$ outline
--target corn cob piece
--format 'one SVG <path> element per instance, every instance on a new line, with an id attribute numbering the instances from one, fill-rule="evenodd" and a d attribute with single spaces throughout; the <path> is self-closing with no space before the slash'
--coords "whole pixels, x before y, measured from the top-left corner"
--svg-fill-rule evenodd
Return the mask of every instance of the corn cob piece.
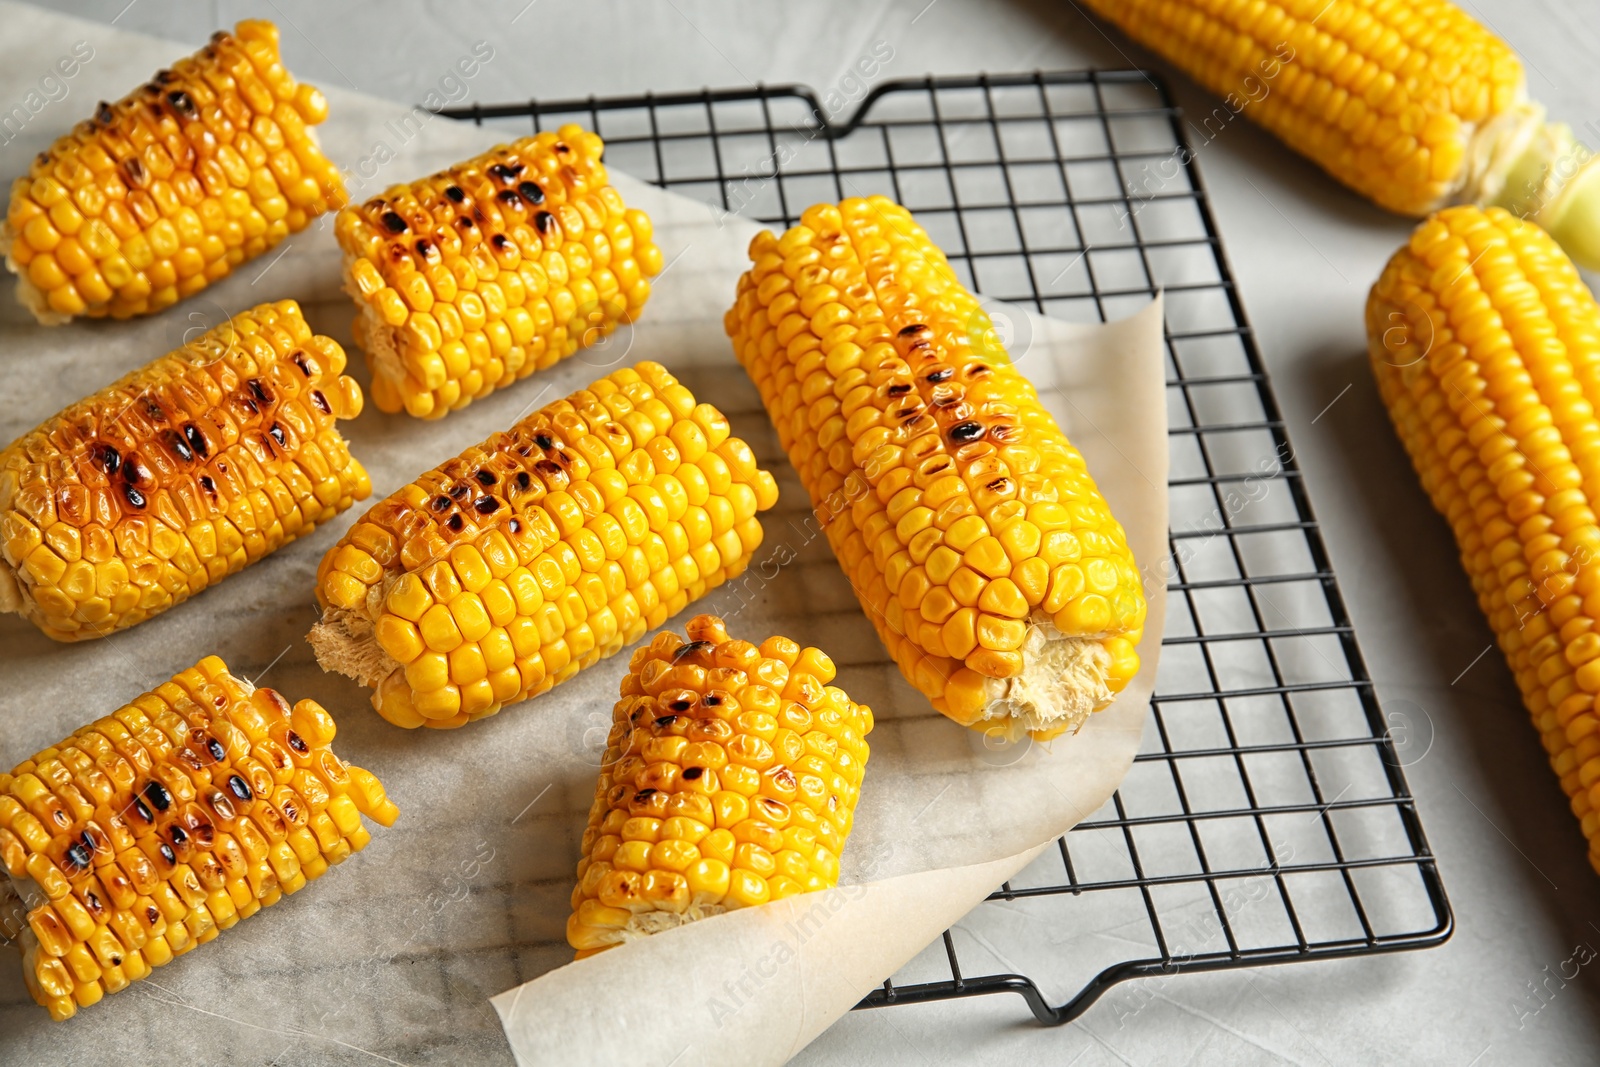
<path id="1" fill-rule="evenodd" d="M 550 688 L 636 640 L 709 590 L 743 572 L 764 534 L 756 515 L 776 502 L 777 485 L 715 407 L 700 403 L 660 365 L 648 362 L 620 370 L 535 413 L 429 472 L 372 508 L 323 559 L 316 594 L 326 610 L 309 637 L 323 669 L 343 673 L 374 689 L 372 704 L 388 720 L 403 727 L 457 727 Z"/>
<path id="2" fill-rule="evenodd" d="M 668 631 L 635 652 L 624 680 L 582 848 L 566 933 L 579 958 L 700 918 L 838 885 L 840 854 L 850 831 L 868 752 L 872 713 L 833 685 L 834 663 L 821 651 L 775 635 L 759 646 L 729 637 L 721 617 L 699 614 L 687 623 L 688 642 Z"/>
<path id="3" fill-rule="evenodd" d="M 371 773 L 343 763 L 329 747 L 335 733 L 334 719 L 312 699 L 291 704 L 273 689 L 251 687 L 213 656 L 0 776 L 0 859 L 9 877 L 0 887 L 23 912 L 25 925 L 15 932 L 29 991 L 59 1021 L 119 990 L 325 873 L 371 840 L 360 816 L 391 826 L 399 812 Z"/>
<path id="4" fill-rule="evenodd" d="M 15 180 L 0 244 L 8 268 L 18 276 L 18 298 L 44 324 L 58 324 L 76 316 L 125 318 L 158 311 L 224 277 L 346 199 L 339 170 L 321 153 L 309 128 L 327 118 L 327 101 L 316 87 L 296 82 L 280 60 L 278 31 L 270 21 L 245 20 L 230 34 L 218 31 L 207 46 L 116 103 L 101 103 L 94 114 L 36 158 L 27 176 Z"/>
<path id="5" fill-rule="evenodd" d="M 1600 689 L 1600 536 L 1595 503 L 1600 497 L 1600 345 L 1600 308 L 1565 255 L 1545 232 L 1497 208 L 1457 207 L 1439 213 L 1419 226 L 1373 287 L 1366 312 L 1370 358 L 1381 393 L 1430 498 L 1454 529 L 1462 561 L 1582 828 L 1593 866 L 1600 866 L 1600 719 L 1594 707 Z"/>
<path id="6" fill-rule="evenodd" d="M 737 302 L 724 321 L 737 355 L 755 382 L 831 544 L 869 617 L 906 678 L 948 716 L 965 725 L 1046 739 L 1077 728 L 1134 677 L 1145 610 L 1141 581 L 1124 536 L 1078 455 L 1000 346 L 988 317 L 905 209 L 881 197 L 814 206 L 781 238 L 763 230 L 750 244 L 754 267 L 739 280 Z"/>
<path id="7" fill-rule="evenodd" d="M 372 397 L 380 410 L 431 418 L 445 415 L 564 358 L 637 317 L 650 293 L 649 279 L 663 268 L 647 214 L 627 207 L 606 178 L 600 137 L 573 124 L 514 142 L 339 212 L 335 231 L 345 256 L 344 285 L 360 306 L 354 333 L 373 374 Z"/>
<path id="8" fill-rule="evenodd" d="M 1349 187 L 1396 213 L 1419 216 L 1451 204 L 1499 205 L 1541 223 L 1583 265 L 1600 269 L 1600 167 L 1566 124 L 1547 122 L 1545 108 L 1527 99 L 1523 66 L 1508 44 L 1448 0 L 1379 5 L 1368 0 L 1274 0 L 1253 4 L 1220 4 L 1210 0 L 1086 0 L 1089 8 L 1183 70 L 1226 102 L 1199 122 L 1213 138 L 1239 113 L 1252 118 Z"/>
<path id="9" fill-rule="evenodd" d="M 56 641 L 73 641 L 103 636 L 158 614 L 315 528 L 370 494 L 370 481 L 337 429 L 336 419 L 355 417 L 363 406 L 360 388 L 343 370 L 345 353 L 333 339 L 312 334 L 294 301 L 259 305 L 65 410 L 0 451 L 0 611 L 20 611 Z"/>

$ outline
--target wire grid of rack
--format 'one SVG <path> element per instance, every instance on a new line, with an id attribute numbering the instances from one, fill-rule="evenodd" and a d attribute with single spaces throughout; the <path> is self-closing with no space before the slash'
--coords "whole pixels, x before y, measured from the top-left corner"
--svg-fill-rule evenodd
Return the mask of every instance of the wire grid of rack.
<path id="1" fill-rule="evenodd" d="M 1117 794 L 860 1004 L 870 1008 L 1004 992 L 1020 993 L 1041 1024 L 1067 1022 L 1125 979 L 1426 947 L 1449 937 L 1453 917 L 1401 768 L 1417 755 L 1415 736 L 1398 746 L 1386 728 L 1232 277 L 1195 163 L 1195 142 L 1163 83 L 1142 71 L 1091 71 L 887 81 L 856 102 L 791 86 L 487 106 L 444 112 L 456 118 L 542 130 L 577 120 L 605 137 L 609 165 L 756 221 L 788 227 L 811 202 L 885 193 L 913 210 L 970 288 L 992 298 L 1077 322 L 1114 320 L 1164 291 L 1171 458 L 1167 621 L 1157 688 L 1140 753 Z M 998 322 L 1018 353 L 1024 323 Z M 1133 986 L 1119 1011 L 1137 1009 L 1143 995 Z"/>

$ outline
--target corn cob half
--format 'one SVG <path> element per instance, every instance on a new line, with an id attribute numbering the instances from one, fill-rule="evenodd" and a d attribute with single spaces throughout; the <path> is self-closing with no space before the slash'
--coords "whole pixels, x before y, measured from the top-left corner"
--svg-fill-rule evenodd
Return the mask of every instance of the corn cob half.
<path id="1" fill-rule="evenodd" d="M 56 324 L 77 316 L 125 318 L 157 311 L 201 290 L 345 200 L 344 185 L 336 167 L 320 152 L 310 128 L 327 117 L 327 101 L 316 87 L 296 82 L 280 60 L 278 31 L 270 21 L 245 20 L 230 34 L 218 31 L 208 45 L 116 103 L 101 103 L 95 113 L 35 159 L 28 175 L 15 180 L 0 247 L 18 281 L 18 298 L 43 323 Z"/>
<path id="2" fill-rule="evenodd" d="M 1222 4 L 1209 0 L 1087 0 L 1087 6 L 1224 98 L 1225 106 L 1190 124 L 1215 138 L 1237 113 L 1249 116 L 1348 186 L 1391 211 L 1419 216 L 1454 203 L 1493 204 L 1534 219 L 1556 236 L 1572 256 L 1591 268 L 1600 267 L 1600 167 L 1565 124 L 1547 122 L 1545 108 L 1527 99 L 1523 67 L 1512 48 L 1449 0 L 1381 4 L 1365 0 L 1269 0 L 1253 4 Z"/>
<path id="3" fill-rule="evenodd" d="M 1600 498 L 1600 308 L 1565 255 L 1544 231 L 1501 210 L 1459 206 L 1439 213 L 1420 225 L 1371 290 L 1366 312 L 1370 358 L 1384 400 L 1430 498 L 1454 529 L 1463 563 L 1589 844 L 1590 862 L 1600 869 L 1600 720 L 1594 709 L 1600 682 L 1600 540 L 1595 501 Z"/>
<path id="4" fill-rule="evenodd" d="M 21 612 L 55 640 L 73 641 L 105 635 L 158 614 L 313 529 L 371 493 L 366 471 L 350 454 L 335 422 L 359 414 L 363 395 L 352 378 L 342 375 L 346 356 L 336 341 L 312 333 L 293 300 L 253 308 L 56 415 L 0 452 L 0 610 Z"/>
<path id="5" fill-rule="evenodd" d="M 649 362 L 615 372 L 430 471 L 371 509 L 321 561 L 317 594 L 326 611 L 309 637 L 321 665 L 373 688 L 372 704 L 387 720 L 404 727 L 456 727 L 548 689 L 637 639 L 710 589 L 743 572 L 763 536 L 757 514 L 776 502 L 777 485 L 715 407 L 700 403 L 660 365 Z"/>
<path id="6" fill-rule="evenodd" d="M 724 321 L 738 357 L 754 380 L 825 532 L 860 601 L 906 678 L 954 721 L 986 730 L 999 725 L 1043 739 L 1077 728 L 1134 677 L 1145 608 L 1141 582 L 1127 542 L 1079 456 L 1002 350 L 987 316 L 908 212 L 882 197 L 813 206 L 781 239 L 764 230 L 750 245 L 754 266 L 739 281 L 737 302 Z"/>
<path id="7" fill-rule="evenodd" d="M 869 749 L 864 738 L 873 726 L 872 712 L 830 684 L 836 673 L 827 655 L 783 637 L 770 637 L 759 646 L 729 638 L 722 618 L 699 614 L 687 623 L 688 642 L 668 631 L 635 652 L 624 680 L 583 844 L 566 936 L 581 958 L 630 940 L 715 914 L 838 885 L 840 854 L 851 827 Z"/>
<path id="8" fill-rule="evenodd" d="M 647 214 L 627 207 L 606 178 L 600 137 L 570 124 L 494 150 L 340 212 L 335 229 L 345 256 L 345 285 L 360 307 L 354 334 L 373 374 L 373 400 L 381 410 L 437 418 L 556 362 L 638 316 L 650 292 L 649 279 L 663 267 Z"/>
<path id="9" fill-rule="evenodd" d="M 374 775 L 342 762 L 329 747 L 336 731 L 332 717 L 313 700 L 291 704 L 273 689 L 253 689 L 213 656 L 0 776 L 0 859 L 10 879 L 0 883 L 0 931 L 23 950 L 26 983 L 33 997 L 59 1021 L 119 990 L 320 876 L 371 840 L 360 816 L 391 826 L 398 813 Z"/>

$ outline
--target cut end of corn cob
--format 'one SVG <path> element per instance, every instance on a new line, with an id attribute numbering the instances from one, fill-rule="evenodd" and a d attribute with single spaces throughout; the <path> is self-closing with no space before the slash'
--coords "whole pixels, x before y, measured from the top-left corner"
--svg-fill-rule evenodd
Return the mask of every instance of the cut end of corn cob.
<path id="1" fill-rule="evenodd" d="M 345 190 L 337 168 L 320 152 L 310 128 L 327 117 L 327 101 L 315 87 L 297 82 L 281 64 L 277 29 L 270 21 L 241 21 L 232 34 L 219 31 L 205 47 L 114 104 L 101 102 L 94 115 L 35 159 L 28 175 L 15 180 L 0 243 L 8 269 L 18 276 L 18 298 L 44 324 L 59 324 L 75 316 L 127 318 L 160 310 L 199 291 L 345 201 Z"/>
<path id="2" fill-rule="evenodd" d="M 9 878 L 0 882 L 0 919 L 7 893 L 23 915 L 16 936 L 29 992 L 59 1021 L 117 991 L 325 873 L 370 842 L 361 815 L 390 826 L 398 813 L 374 775 L 343 763 L 330 749 L 336 726 L 328 712 L 311 699 L 295 703 L 231 675 L 222 660 L 211 657 L 0 777 L 0 862 Z"/>
<path id="3" fill-rule="evenodd" d="M 72 641 L 103 636 L 165 610 L 311 530 L 370 494 L 370 481 L 337 429 L 337 420 L 359 414 L 363 395 L 353 379 L 342 374 L 347 357 L 335 340 L 312 333 L 294 301 L 257 306 L 67 409 L 0 451 L 0 610 L 20 611 L 55 640 Z"/>
<path id="4" fill-rule="evenodd" d="M 668 631 L 635 652 L 622 688 L 582 848 L 566 935 L 579 958 L 704 917 L 838 885 L 840 852 L 850 831 L 868 752 L 865 736 L 873 726 L 872 712 L 832 685 L 835 667 L 823 652 L 777 636 L 757 645 L 729 638 L 722 618 L 700 614 L 687 623 L 688 642 Z"/>
<path id="5" fill-rule="evenodd" d="M 1373 286 L 1367 306 L 1369 353 L 1381 394 L 1429 497 L 1454 530 L 1462 561 L 1587 840 L 1592 864 L 1600 861 L 1600 718 L 1594 709 L 1600 683 L 1600 534 L 1595 503 L 1600 492 L 1600 436 L 1595 369 L 1600 308 L 1569 260 L 1545 231 L 1498 208 L 1459 207 L 1440 212 L 1419 226 Z"/>
<path id="6" fill-rule="evenodd" d="M 712 588 L 742 573 L 763 537 L 757 513 L 774 505 L 777 485 L 715 407 L 700 403 L 659 364 L 645 362 L 613 373 L 428 472 L 375 507 L 324 557 L 318 572 L 318 597 L 326 611 L 308 637 L 321 665 L 373 688 L 372 706 L 400 727 L 457 727 L 548 689 L 639 638 Z"/>
<path id="7" fill-rule="evenodd" d="M 345 256 L 344 285 L 360 306 L 354 333 L 373 373 L 373 398 L 380 410 L 438 418 L 592 344 L 640 314 L 662 262 L 647 214 L 627 207 L 606 178 L 600 137 L 574 125 L 519 140 L 340 212 L 335 229 Z"/>
<path id="8" fill-rule="evenodd" d="M 739 281 L 737 302 L 724 321 L 737 355 L 752 377 L 837 556 L 866 611 L 903 673 L 942 712 L 963 725 L 1044 739 L 1078 728 L 1136 675 L 1145 606 L 1141 580 L 1123 533 L 1076 452 L 1003 350 L 987 315 L 908 211 L 883 197 L 814 206 L 782 238 L 763 231 L 750 245 L 754 266 Z"/>

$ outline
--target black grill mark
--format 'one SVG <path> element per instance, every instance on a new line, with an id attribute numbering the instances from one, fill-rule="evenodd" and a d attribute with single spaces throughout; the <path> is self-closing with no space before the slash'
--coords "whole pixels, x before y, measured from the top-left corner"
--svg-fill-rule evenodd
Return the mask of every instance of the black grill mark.
<path id="1" fill-rule="evenodd" d="M 390 233 L 397 234 L 405 232 L 408 228 L 404 219 L 397 213 L 393 211 L 385 211 L 381 217 L 381 222 Z"/>
<path id="2" fill-rule="evenodd" d="M 194 453 L 202 457 L 209 457 L 209 446 L 203 434 L 198 427 L 191 423 L 184 426 L 183 433 L 186 441 Z"/>
<path id="3" fill-rule="evenodd" d="M 499 501 L 492 497 L 485 496 L 477 499 L 474 503 L 474 508 L 478 513 L 486 515 L 491 514 L 499 508 Z"/>
<path id="4" fill-rule="evenodd" d="M 545 195 L 541 187 L 532 181 L 522 181 L 517 188 L 521 196 L 531 204 L 536 206 L 543 203 Z"/>
<path id="5" fill-rule="evenodd" d="M 108 477 L 115 474 L 121 466 L 122 457 L 115 447 L 103 442 L 98 442 L 90 447 L 89 456 L 91 463 Z"/>
<path id="6" fill-rule="evenodd" d="M 464 202 L 465 198 L 464 192 L 459 186 L 451 185 L 445 189 L 445 195 L 452 201 L 458 204 Z"/>
<path id="7" fill-rule="evenodd" d="M 948 431 L 948 436 L 953 442 L 966 443 L 977 440 L 984 435 L 984 427 L 976 421 L 967 421 L 952 426 Z"/>
<path id="8" fill-rule="evenodd" d="M 157 810 L 164 812 L 170 808 L 172 801 L 171 795 L 163 785 L 156 781 L 151 781 L 143 788 L 143 795 Z"/>

